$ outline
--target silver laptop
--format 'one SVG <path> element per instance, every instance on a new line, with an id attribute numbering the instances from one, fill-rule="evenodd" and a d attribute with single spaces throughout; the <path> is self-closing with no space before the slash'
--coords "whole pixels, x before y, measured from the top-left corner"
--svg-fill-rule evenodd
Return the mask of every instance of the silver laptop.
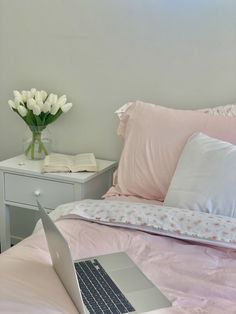
<path id="1" fill-rule="evenodd" d="M 57 227 L 53 222 L 44 209 L 38 202 L 39 210 L 45 232 L 49 250 L 52 259 L 53 267 L 78 310 L 80 314 L 89 313 L 98 314 L 102 313 L 106 314 L 127 313 L 140 313 L 171 306 L 169 300 L 145 276 L 126 253 L 122 252 L 75 261 L 73 261 L 69 247 L 67 242 Z"/>

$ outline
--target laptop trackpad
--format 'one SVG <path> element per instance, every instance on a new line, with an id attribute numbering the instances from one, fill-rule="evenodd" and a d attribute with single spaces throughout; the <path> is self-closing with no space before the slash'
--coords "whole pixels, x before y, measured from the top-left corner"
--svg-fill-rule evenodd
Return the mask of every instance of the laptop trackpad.
<path id="1" fill-rule="evenodd" d="M 136 267 L 131 267 L 133 268 L 127 268 L 116 271 L 110 272 L 109 273 L 111 277 L 116 283 L 121 290 L 126 293 L 145 289 L 151 288 L 154 286 L 151 281 L 149 281 L 141 271 Z"/>

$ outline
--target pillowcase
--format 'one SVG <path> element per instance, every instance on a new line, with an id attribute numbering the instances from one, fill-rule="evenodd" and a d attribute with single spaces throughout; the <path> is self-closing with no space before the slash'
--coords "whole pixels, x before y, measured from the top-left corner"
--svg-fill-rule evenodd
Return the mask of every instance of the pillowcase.
<path id="1" fill-rule="evenodd" d="M 236 104 L 226 104 L 228 105 L 224 105 L 210 108 L 199 109 L 199 111 L 207 113 L 212 115 L 216 115 L 231 116 L 231 117 L 236 116 Z"/>
<path id="2" fill-rule="evenodd" d="M 217 115 L 228 116 L 232 116 L 230 117 L 236 116 L 236 104 L 226 104 L 228 105 L 216 106 L 217 107 L 198 109 L 197 111 L 203 112 L 212 115 Z M 117 110 L 115 112 L 121 121 L 118 130 L 118 135 L 122 135 L 123 133 L 123 128 L 125 128 L 126 124 L 126 120 L 124 119 L 124 115 L 128 108 L 134 104 L 134 102 L 129 102 L 125 104 Z"/>
<path id="3" fill-rule="evenodd" d="M 236 195 L 235 191 L 236 183 L 236 146 L 220 140 L 212 138 L 202 133 L 198 133 L 191 136 L 184 148 L 180 158 L 165 199 L 164 205 L 169 206 L 188 209 L 220 215 L 232 217 L 236 217 Z"/>
<path id="4" fill-rule="evenodd" d="M 117 183 L 115 187 L 112 191 L 112 195 L 130 195 L 148 199 L 163 201 L 173 175 L 180 155 L 187 140 L 193 133 L 200 132 L 206 133 L 210 136 L 236 144 L 236 117 L 229 117 L 209 115 L 203 112 L 188 110 L 182 110 L 172 109 L 160 106 L 137 101 L 130 106 L 121 116 L 121 121 L 117 133 L 124 137 L 124 145 L 119 164 L 117 175 Z"/>
<path id="5" fill-rule="evenodd" d="M 209 108 L 197 109 L 197 111 L 199 111 L 213 115 L 233 116 L 236 116 L 236 104 L 226 104 L 228 105 L 223 105 Z M 134 102 L 128 102 L 115 111 L 115 112 L 121 120 L 122 116 L 133 103 Z"/>
<path id="6" fill-rule="evenodd" d="M 218 106 L 210 108 L 199 109 L 196 111 L 200 111 L 208 114 L 215 115 L 231 116 L 236 116 L 236 104 L 228 104 L 226 105 Z M 115 111 L 120 121 L 120 124 L 118 130 L 118 134 L 123 134 L 123 132 L 122 128 L 126 127 L 124 119 L 122 118 L 125 113 L 128 109 L 128 108 L 134 104 L 134 102 L 128 102 Z M 116 191 L 114 187 L 117 183 L 117 175 L 116 170 L 113 176 L 113 188 L 112 186 L 105 195 L 105 197 L 113 196 Z"/>

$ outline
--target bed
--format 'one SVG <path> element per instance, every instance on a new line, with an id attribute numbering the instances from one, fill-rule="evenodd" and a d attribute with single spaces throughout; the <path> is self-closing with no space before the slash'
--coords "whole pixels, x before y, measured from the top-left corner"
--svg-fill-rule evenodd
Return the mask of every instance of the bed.
<path id="1" fill-rule="evenodd" d="M 172 307 L 151 312 L 150 313 L 174 314 L 184 313 L 188 314 L 197 313 L 236 313 L 236 267 L 235 232 L 235 218 L 195 211 L 195 218 L 200 214 L 204 223 L 209 223 L 214 217 L 227 227 L 220 230 L 216 237 L 208 234 L 198 234 L 199 227 L 195 225 L 189 237 L 177 230 L 175 219 L 178 215 L 177 209 L 166 206 L 163 202 L 163 196 L 167 191 L 176 166 L 169 166 L 162 171 L 171 173 L 166 177 L 158 168 L 159 175 L 152 177 L 151 183 L 145 181 L 146 177 L 151 176 L 157 170 L 150 166 L 153 151 L 148 154 L 149 161 L 145 160 L 139 160 L 138 165 L 141 169 L 138 177 L 131 178 L 126 176 L 128 160 L 124 155 L 129 148 L 124 147 L 119 167 L 121 172 L 117 174 L 116 184 L 106 195 L 106 200 L 100 201 L 91 200 L 78 203 L 73 203 L 60 206 L 52 213 L 52 217 L 69 243 L 73 258 L 77 259 L 120 251 L 125 251 L 137 264 L 146 275 L 168 298 L 172 303 Z M 71 300 L 53 269 L 44 234 L 39 225 L 32 235 L 7 251 L 0 255 L 0 313 L 77 313 Z M 159 212 L 159 222 L 162 227 L 155 225 L 150 217 L 151 210 Z M 120 132 L 127 135 L 130 128 L 124 118 L 119 128 Z M 223 126 L 224 131 L 222 136 L 231 136 L 227 140 L 234 144 L 235 140 L 230 129 L 226 132 Z M 135 213 L 142 213 L 146 210 L 149 215 L 145 215 L 146 222 L 137 223 L 140 216 Z M 163 210 L 168 218 L 169 223 L 169 229 L 163 228 Z M 229 128 L 235 124 L 232 117 L 225 122 Z M 184 218 L 194 211 L 185 209 Z M 143 172 L 143 162 L 146 166 L 144 177 L 139 177 Z M 167 165 L 171 165 L 173 154 L 171 154 Z M 142 183 L 149 188 L 143 190 Z M 108 222 L 107 218 L 107 212 L 111 215 Z M 153 186 L 158 186 L 158 190 L 154 191 Z M 106 208 L 106 216 L 101 208 Z M 227 228 L 232 231 L 225 234 Z M 134 152 L 137 157 L 138 147 Z M 209 130 L 210 135 L 215 129 Z M 178 142 L 175 149 L 179 150 Z M 93 207 L 89 212 L 88 206 Z M 199 113 L 201 116 L 208 113 Z M 129 216 L 129 225 L 126 221 Z M 139 149 L 141 144 L 139 136 Z M 123 215 L 126 210 L 128 215 Z"/>

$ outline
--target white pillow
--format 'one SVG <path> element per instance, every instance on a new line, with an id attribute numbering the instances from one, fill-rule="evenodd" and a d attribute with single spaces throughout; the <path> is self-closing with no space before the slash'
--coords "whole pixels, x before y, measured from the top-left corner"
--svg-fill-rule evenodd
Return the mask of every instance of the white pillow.
<path id="1" fill-rule="evenodd" d="M 177 165 L 176 169 L 163 204 L 167 206 L 182 208 L 232 217 L 236 217 L 236 146 L 226 142 L 213 138 L 201 133 L 196 133 L 191 136 L 187 142 L 183 150 Z"/>

